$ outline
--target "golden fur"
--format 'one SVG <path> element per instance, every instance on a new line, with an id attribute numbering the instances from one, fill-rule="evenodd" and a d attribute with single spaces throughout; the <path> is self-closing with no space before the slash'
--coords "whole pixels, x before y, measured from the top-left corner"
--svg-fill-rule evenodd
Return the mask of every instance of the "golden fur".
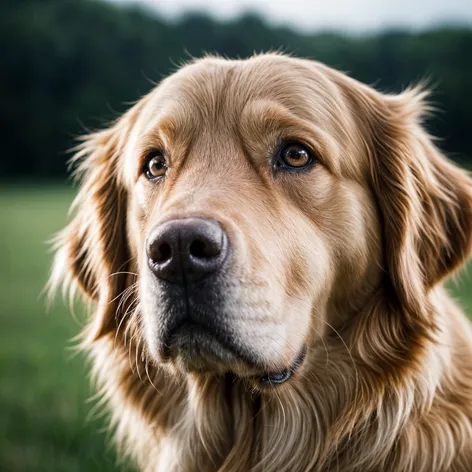
<path id="1" fill-rule="evenodd" d="M 57 255 L 52 277 L 54 287 L 63 282 L 84 294 L 94 308 L 81 342 L 93 359 L 93 373 L 111 417 L 120 453 L 132 456 L 142 471 L 175 471 L 464 472 L 472 470 L 472 332 L 470 324 L 442 287 L 443 279 L 464 262 L 471 248 L 472 220 L 472 184 L 468 176 L 445 159 L 420 124 L 427 109 L 424 90 L 410 89 L 399 95 L 385 95 L 319 63 L 271 54 L 235 61 L 209 57 L 193 62 L 171 75 L 107 129 L 86 137 L 76 156 L 81 187 L 74 204 L 75 216 L 57 239 Z M 154 351 L 140 301 L 147 286 L 142 262 L 144 241 L 152 225 L 176 215 L 205 215 L 219 220 L 231 238 L 237 258 L 232 271 L 237 289 L 228 288 L 228 312 L 236 327 L 269 369 L 286 365 L 304 342 L 308 348 L 305 362 L 288 382 L 276 388 L 259 388 L 247 366 L 214 364 L 204 371 L 186 371 L 179 363 L 161 364 Z M 297 139 L 312 149 L 319 161 L 309 173 L 272 176 L 268 158 L 279 138 Z M 156 186 L 141 176 L 143 155 L 152 147 L 166 148 L 172 160 L 166 181 Z"/>

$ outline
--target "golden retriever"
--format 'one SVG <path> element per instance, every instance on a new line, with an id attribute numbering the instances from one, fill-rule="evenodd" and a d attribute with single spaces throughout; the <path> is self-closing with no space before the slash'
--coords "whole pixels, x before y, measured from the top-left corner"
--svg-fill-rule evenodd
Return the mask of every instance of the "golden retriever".
<path id="1" fill-rule="evenodd" d="M 94 375 L 110 413 L 120 453 L 131 456 L 142 471 L 207 471 L 431 472 L 472 471 L 472 325 L 443 289 L 443 279 L 464 262 L 472 246 L 472 180 L 444 158 L 420 123 L 428 108 L 425 91 L 415 87 L 397 95 L 386 95 L 320 63 L 267 53 L 243 61 L 207 57 L 182 67 L 134 105 L 109 128 L 87 136 L 75 155 L 81 187 L 74 204 L 75 216 L 59 236 L 52 285 L 67 284 L 83 293 L 94 308 L 81 342 L 93 359 Z"/>

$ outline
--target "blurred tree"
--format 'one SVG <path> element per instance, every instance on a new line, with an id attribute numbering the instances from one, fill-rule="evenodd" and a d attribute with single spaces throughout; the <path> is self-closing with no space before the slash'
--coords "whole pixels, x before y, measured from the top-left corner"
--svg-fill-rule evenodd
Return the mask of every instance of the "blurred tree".
<path id="1" fill-rule="evenodd" d="M 375 35 L 349 37 L 332 33 L 303 34 L 289 28 L 270 27 L 256 14 L 248 13 L 235 20 L 221 22 L 203 14 L 191 13 L 176 21 L 166 20 L 143 7 L 114 5 L 100 0 L 11 0 L 0 3 L 0 104 L 0 139 L 3 145 L 0 160 L 0 176 L 43 176 L 64 175 L 66 171 L 67 149 L 74 145 L 73 137 L 88 128 L 96 128 L 123 111 L 129 102 L 137 99 L 153 86 L 150 80 L 157 81 L 182 61 L 205 52 L 212 52 L 231 57 L 244 57 L 257 52 L 279 49 L 298 56 L 315 58 L 347 72 L 354 77 L 388 91 L 398 91 L 425 77 L 435 86 L 434 102 L 442 111 L 428 123 L 432 133 L 443 138 L 442 147 L 458 159 L 472 158 L 472 141 L 468 135 L 472 126 L 472 28 L 442 28 L 412 34 L 400 31 L 388 31 Z"/>

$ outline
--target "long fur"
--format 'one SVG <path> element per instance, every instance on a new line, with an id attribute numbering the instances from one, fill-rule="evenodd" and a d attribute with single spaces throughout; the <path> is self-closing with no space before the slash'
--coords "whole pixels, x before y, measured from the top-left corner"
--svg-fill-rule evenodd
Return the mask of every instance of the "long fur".
<path id="1" fill-rule="evenodd" d="M 410 89 L 398 96 L 384 95 L 320 64 L 274 55 L 262 55 L 243 62 L 209 58 L 196 63 L 207 72 L 221 66 L 222 77 L 227 63 L 253 66 L 252 87 L 263 74 L 280 74 L 283 85 L 285 67 L 301 70 L 296 80 L 303 82 L 316 69 L 317 87 L 326 87 L 330 97 L 329 113 L 335 116 L 351 142 L 363 151 L 364 170 L 352 160 L 353 173 L 377 209 L 375 218 L 365 209 L 361 210 L 373 239 L 379 239 L 382 269 L 371 283 L 355 264 L 368 254 L 350 261 L 349 275 L 343 281 L 348 300 L 333 296 L 326 306 L 324 333 L 309 340 L 309 352 L 302 373 L 292 382 L 270 391 L 256 389 L 234 374 L 188 374 L 166 369 L 150 359 L 143 333 L 138 284 L 141 269 L 130 243 L 129 218 L 136 209 L 131 205 L 122 160 L 125 144 L 133 139 L 133 131 L 155 91 L 140 101 L 112 127 L 87 137 L 77 153 L 81 189 L 74 204 L 76 213 L 68 227 L 59 235 L 56 243 L 58 252 L 52 278 L 53 288 L 65 282 L 86 296 L 92 307 L 90 321 L 80 345 L 93 359 L 93 375 L 111 419 L 120 453 L 131 456 L 143 471 L 307 471 L 464 472 L 472 470 L 472 331 L 469 323 L 441 286 L 443 279 L 462 264 L 470 252 L 472 227 L 472 185 L 467 175 L 444 159 L 420 124 L 427 107 L 424 90 Z M 204 103 L 217 99 L 195 88 L 193 92 Z M 366 285 L 353 289 L 356 274 Z M 346 322 L 335 324 L 335 320 L 350 312 Z M 308 204 L 294 191 L 301 207 Z M 191 66 L 183 72 L 192 79 Z M 372 242 L 367 250 L 375 252 Z"/>

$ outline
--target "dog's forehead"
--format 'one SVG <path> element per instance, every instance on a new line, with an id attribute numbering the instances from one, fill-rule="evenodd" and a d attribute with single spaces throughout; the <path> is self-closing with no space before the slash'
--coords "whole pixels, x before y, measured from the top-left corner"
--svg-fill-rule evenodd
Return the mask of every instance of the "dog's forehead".
<path id="1" fill-rule="evenodd" d="M 142 118 L 144 128 L 152 128 L 159 118 L 165 116 L 173 126 L 182 130 L 190 127 L 226 122 L 237 122 L 247 104 L 259 100 L 268 100 L 281 105 L 305 119 L 312 119 L 317 115 L 327 113 L 324 119 L 328 119 L 329 110 L 333 110 L 334 101 L 339 106 L 339 89 L 330 78 L 328 69 L 315 62 L 276 55 L 266 55 L 244 60 L 230 60 L 215 58 L 207 58 L 185 66 L 167 78 L 152 92 Z"/>

